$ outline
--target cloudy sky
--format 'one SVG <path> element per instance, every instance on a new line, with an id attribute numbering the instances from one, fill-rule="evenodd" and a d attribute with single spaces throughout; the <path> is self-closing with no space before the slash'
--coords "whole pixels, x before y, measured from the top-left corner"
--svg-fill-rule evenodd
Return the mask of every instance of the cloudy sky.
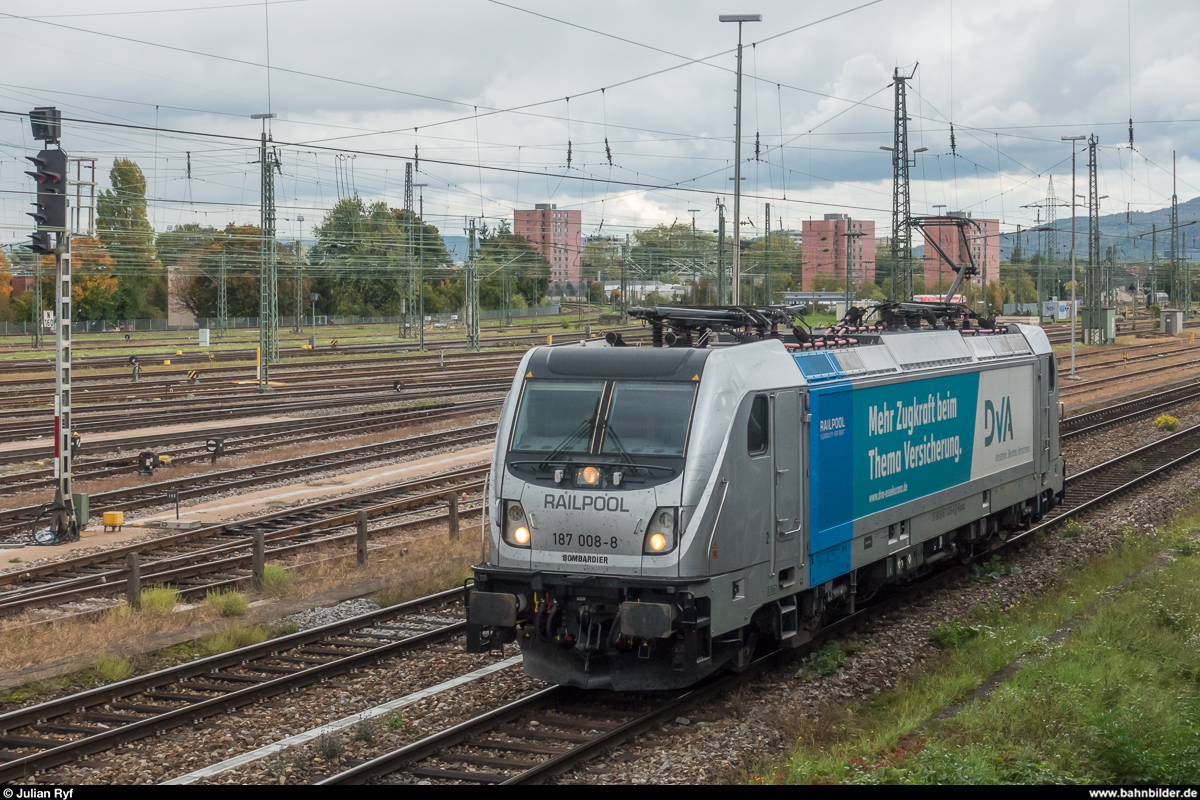
<path id="1" fill-rule="evenodd" d="M 892 143 L 893 69 L 915 74 L 909 85 L 910 147 L 928 149 L 914 158 L 913 212 L 930 213 L 939 205 L 1001 220 L 1005 231 L 1034 224 L 1051 175 L 1060 199 L 1070 198 L 1070 148 L 1061 135 L 1098 135 L 1102 211 L 1149 210 L 1170 203 L 1172 151 L 1177 151 L 1180 201 L 1200 195 L 1200 50 L 1195 45 L 1200 3 L 1146 0 L 1004 0 L 831 0 L 825 4 L 755 0 L 553 3 L 536 0 L 441 0 L 435 4 L 362 0 L 275 0 L 265 5 L 228 0 L 0 2 L 0 245 L 27 240 L 30 181 L 22 157 L 38 149 L 21 114 L 38 105 L 56 105 L 65 115 L 63 146 L 73 156 L 96 156 L 103 189 L 113 157 L 133 158 L 146 171 L 154 227 L 190 222 L 258 221 L 257 113 L 271 111 L 283 169 L 277 184 L 281 238 L 306 233 L 339 196 L 352 193 L 402 206 L 405 165 L 419 148 L 425 217 L 449 235 L 461 233 L 464 218 L 511 219 L 512 209 L 543 201 L 582 211 L 585 233 L 622 235 L 640 227 L 696 216 L 697 227 L 715 229 L 718 196 L 731 208 L 736 26 L 717 22 L 720 13 L 761 13 L 764 21 L 744 26 L 743 155 L 745 233 L 757 232 L 769 201 L 774 227 L 835 211 L 876 220 L 880 235 L 890 228 L 892 156 L 878 148 Z M 1077 193 L 1087 192 L 1083 155 Z M 1134 119 L 1134 151 L 1129 149 L 1129 117 Z"/>

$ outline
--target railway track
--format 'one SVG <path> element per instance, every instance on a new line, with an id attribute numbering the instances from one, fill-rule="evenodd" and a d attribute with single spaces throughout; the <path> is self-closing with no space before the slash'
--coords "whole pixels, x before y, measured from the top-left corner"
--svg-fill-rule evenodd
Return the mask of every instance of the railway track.
<path id="1" fill-rule="evenodd" d="M 395 360 L 372 363 L 360 369 L 356 363 L 316 369 L 307 367 L 286 372 L 272 370 L 275 397 L 304 392 L 375 387 L 390 387 L 397 380 L 407 385 L 417 386 L 431 382 L 452 380 L 465 374 L 475 377 L 492 377 L 506 371 L 511 375 L 520 360 L 520 354 L 506 354 L 485 354 L 486 358 L 460 361 L 452 360 L 443 366 L 436 363 L 411 365 Z M 186 374 L 175 378 L 159 378 L 156 374 L 136 383 L 107 379 L 73 380 L 76 408 L 97 407 L 107 402 L 164 400 L 174 395 L 186 396 L 190 399 L 233 398 L 254 395 L 257 385 L 250 375 L 223 370 L 222 376 L 200 375 L 194 383 L 187 380 Z M 0 396 L 11 413 L 48 404 L 53 400 L 54 386 L 52 382 L 40 385 L 27 381 L 12 381 L 7 388 L 0 386 Z"/>
<path id="2" fill-rule="evenodd" d="M 1173 361 L 1172 363 L 1123 372 L 1118 376 L 1087 379 L 1068 383 L 1064 382 L 1060 384 L 1059 392 L 1060 396 L 1078 394 L 1095 390 L 1098 385 L 1102 385 L 1114 380 L 1126 380 L 1156 373 L 1182 369 L 1195 366 L 1200 363 L 1200 359 L 1193 356 L 1188 356 L 1189 360 L 1181 361 Z"/>
<path id="3" fill-rule="evenodd" d="M 84 440 L 76 456 L 96 452 L 120 452 L 125 449 L 153 448 L 156 453 L 196 453 L 198 448 L 192 447 L 169 451 L 161 449 L 168 445 L 201 441 L 213 436 L 222 437 L 226 443 L 226 453 L 233 453 L 232 444 L 258 450 L 280 445 L 282 437 L 287 437 L 289 442 L 310 440 L 317 434 L 353 435 L 417 423 L 427 420 L 448 418 L 498 406 L 501 398 L 441 403 L 413 408 L 372 410 L 286 419 L 272 422 L 256 422 L 244 429 L 236 423 L 203 429 L 148 434 L 98 440 Z M 40 455 L 34 450 L 23 450 L 0 453 L 0 464 L 19 463 L 51 456 L 53 443 L 49 441 L 42 446 L 46 452 Z M 89 462 L 76 461 L 76 468 L 86 467 Z M 127 460 L 119 457 L 110 460 L 117 464 Z"/>
<path id="4" fill-rule="evenodd" d="M 450 639 L 466 629 L 459 607 L 460 590 L 451 590 L 321 627 L 304 631 L 0 715 L 0 783 L 7 783 L 184 725 L 188 725 L 382 661 L 411 650 Z"/>
<path id="5" fill-rule="evenodd" d="M 1060 421 L 1060 438 L 1064 440 L 1087 434 L 1107 427 L 1132 421 L 1163 411 L 1183 403 L 1200 400 L 1200 383 L 1194 383 L 1148 395 L 1093 411 L 1065 418 Z"/>
<path id="6" fill-rule="evenodd" d="M 749 676 L 774 665 L 781 652 L 757 660 L 746 674 L 723 674 L 691 690 L 675 693 L 617 694 L 609 692 L 588 692 L 560 686 L 552 686 L 319 781 L 317 785 L 352 785 L 376 781 L 514 785 L 539 783 L 563 773 L 690 709 L 735 688 Z M 1030 541 L 1034 534 L 1158 477 L 1200 454 L 1200 429 L 1199 425 L 1068 478 L 1067 502 L 1053 510 L 1039 523 L 1009 536 L 994 548 L 974 554 L 972 561 L 987 558 L 998 550 Z M 801 655 L 838 632 L 899 606 L 915 591 L 925 591 L 965 571 L 965 563 L 825 627 L 794 652 Z"/>
<path id="7" fill-rule="evenodd" d="M 464 428 L 419 435 L 392 441 L 306 455 L 269 463 L 225 469 L 94 494 L 90 496 L 91 508 L 96 515 L 108 511 L 127 511 L 167 503 L 169 492 L 177 493 L 180 501 L 272 482 L 292 479 L 331 469 L 341 469 L 424 452 L 436 447 L 456 447 L 490 439 L 495 433 L 495 423 L 488 422 Z M 0 537 L 12 537 L 34 523 L 44 506 L 38 505 L 0 510 Z"/>
<path id="8" fill-rule="evenodd" d="M 502 400 L 498 398 L 460 403 L 446 403 L 436 407 L 309 418 L 292 421 L 299 424 L 283 425 L 276 431 L 254 434 L 236 433 L 223 435 L 223 458 L 311 442 L 328 442 L 330 435 L 347 436 L 384 430 L 392 432 L 408 427 L 487 413 L 499 407 Z M 195 445 L 169 449 L 160 448 L 165 442 L 159 435 L 107 443 L 108 450 L 142 446 L 153 447 L 156 454 L 170 456 L 172 465 L 211 461 L 212 456 L 204 447 Z M 76 480 L 95 480 L 138 471 L 140 467 L 132 455 L 89 460 L 75 460 L 72 472 Z M 52 487 L 53 469 L 37 469 L 0 475 L 0 495 Z M 206 438 L 204 434 L 188 433 L 186 442 Z M 14 459 L 28 460 L 28 456 L 9 456 Z M 271 426 L 254 426 L 256 431 Z"/>
<path id="9" fill-rule="evenodd" d="M 217 402 L 193 403 L 187 397 L 172 402 L 170 410 L 153 412 L 149 407 L 145 413 L 132 413 L 129 404 L 119 404 L 111 411 L 86 409 L 76 412 L 74 430 L 80 433 L 108 432 L 202 421 L 221 421 L 253 416 L 285 414 L 350 406 L 422 400 L 507 391 L 512 381 L 511 374 L 505 377 L 480 380 L 464 379 L 396 391 L 389 387 L 366 391 L 356 389 L 333 398 L 327 396 L 338 392 L 314 392 L 318 397 L 311 399 L 281 400 L 270 395 L 241 399 L 234 406 Z M 48 419 L 10 419 L 0 430 L 0 441 L 15 442 L 53 436 L 53 420 Z"/>
<path id="10" fill-rule="evenodd" d="M 439 512 L 449 492 L 470 495 L 481 490 L 488 465 L 461 469 L 374 490 L 316 502 L 239 521 L 188 530 L 147 541 L 0 574 L 0 614 L 13 614 L 32 609 L 110 596 L 123 592 L 130 573 L 126 557 L 131 553 L 138 553 L 143 584 L 175 585 L 186 594 L 204 594 L 209 589 L 246 582 L 246 555 L 256 533 L 262 534 L 269 553 L 282 556 L 302 550 L 347 543 L 355 534 L 334 535 L 334 531 L 356 525 L 359 511 L 366 512 L 368 522 L 385 523 L 379 534 L 430 524 L 445 518 L 441 513 L 424 513 L 436 506 Z M 242 571 L 216 581 L 209 576 L 236 569 Z M 476 514 L 479 509 L 469 506 L 460 510 L 460 515 Z"/>
<path id="11" fill-rule="evenodd" d="M 430 641 L 443 641 L 465 629 L 460 617 L 436 620 L 428 629 L 397 638 L 383 620 L 437 602 L 451 604 L 461 593 L 453 590 L 372 614 L 0 715 L 0 781 L 10 781 L 185 724 L 191 723 L 313 682 Z M 726 674 L 683 692 L 616 695 L 610 692 L 585 692 L 555 685 L 324 779 L 319 785 L 359 784 L 384 778 L 406 778 L 431 782 L 528 784 L 539 783 L 567 771 L 688 709 L 730 691 L 749 676 L 773 666 L 782 654 L 776 652 L 756 661 L 745 674 Z M 1012 535 L 1001 546 L 1012 546 L 1069 517 L 1156 477 L 1200 453 L 1200 428 L 1192 428 L 1067 479 L 1070 500 L 1038 524 Z M 809 648 L 844 629 L 904 602 L 912 589 L 825 627 L 805 647 Z M 949 569 L 931 582 L 942 583 L 958 571 Z M 1132 460 L 1141 466 L 1135 474 L 1129 468 Z"/>
<path id="12" fill-rule="evenodd" d="M 417 342 L 385 342 L 337 345 L 320 345 L 314 350 L 298 347 L 280 347 L 280 359 L 308 358 L 316 354 L 354 355 L 421 352 Z M 212 359 L 195 345 L 189 345 L 196 352 L 176 354 L 181 345 L 168 345 L 169 349 L 146 353 L 138 358 L 170 360 L 173 365 L 209 364 L 215 362 L 252 362 L 257 354 L 254 347 L 236 350 L 212 350 Z M 522 334 L 502 334 L 481 339 L 481 347 L 487 349 L 500 349 L 514 347 L 528 347 L 545 342 L 547 336 L 553 336 L 555 342 L 577 341 L 588 337 L 584 332 L 563 330 L 556 326 L 544 325 L 545 332 Z M 9 372 L 53 371 L 54 360 L 52 354 L 32 359 L 0 361 L 0 373 Z M 92 368 L 129 367 L 128 355 L 83 356 L 73 359 L 75 370 Z M 425 347 L 426 351 L 462 351 L 465 347 L 463 340 L 444 340 L 428 338 Z M 616 327 L 611 330 L 635 332 L 644 330 L 641 326 Z"/>

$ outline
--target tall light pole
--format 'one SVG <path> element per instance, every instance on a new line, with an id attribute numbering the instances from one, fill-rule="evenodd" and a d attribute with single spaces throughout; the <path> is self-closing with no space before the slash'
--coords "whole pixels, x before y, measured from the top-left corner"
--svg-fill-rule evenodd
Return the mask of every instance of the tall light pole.
<path id="1" fill-rule="evenodd" d="M 1070 252 L 1071 270 L 1071 360 L 1070 379 L 1077 379 L 1075 368 L 1076 356 L 1076 238 L 1076 182 L 1076 148 L 1074 142 L 1086 139 L 1082 134 L 1072 136 L 1062 136 L 1061 140 L 1071 142 L 1072 154 L 1072 198 L 1071 202 L 1072 216 L 1072 227 Z"/>
<path id="2" fill-rule="evenodd" d="M 734 212 L 734 226 L 735 238 L 733 252 L 732 275 L 732 305 L 740 305 L 740 190 L 741 102 L 742 76 L 742 22 L 761 22 L 762 14 L 719 14 L 719 22 L 736 22 L 738 27 L 737 64 L 736 72 L 735 139 Z"/>

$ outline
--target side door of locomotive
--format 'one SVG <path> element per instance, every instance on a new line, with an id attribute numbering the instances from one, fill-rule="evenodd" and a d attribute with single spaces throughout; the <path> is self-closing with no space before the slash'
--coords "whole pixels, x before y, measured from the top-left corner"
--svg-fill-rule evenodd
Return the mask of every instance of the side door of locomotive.
<path id="1" fill-rule="evenodd" d="M 798 388 L 775 392 L 772 399 L 773 459 L 774 475 L 772 493 L 774 528 L 771 573 L 802 565 L 803 551 L 801 532 L 803 525 L 803 485 L 802 458 L 803 415 L 802 400 Z"/>

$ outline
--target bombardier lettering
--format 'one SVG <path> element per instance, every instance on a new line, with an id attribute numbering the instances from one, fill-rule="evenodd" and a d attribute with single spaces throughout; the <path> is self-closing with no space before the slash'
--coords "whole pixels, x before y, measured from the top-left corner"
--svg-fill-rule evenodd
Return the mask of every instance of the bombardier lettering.
<path id="1" fill-rule="evenodd" d="M 623 497 L 582 494 L 564 495 L 544 494 L 544 508 L 581 511 L 589 510 L 628 513 L 629 509 L 625 505 Z"/>

